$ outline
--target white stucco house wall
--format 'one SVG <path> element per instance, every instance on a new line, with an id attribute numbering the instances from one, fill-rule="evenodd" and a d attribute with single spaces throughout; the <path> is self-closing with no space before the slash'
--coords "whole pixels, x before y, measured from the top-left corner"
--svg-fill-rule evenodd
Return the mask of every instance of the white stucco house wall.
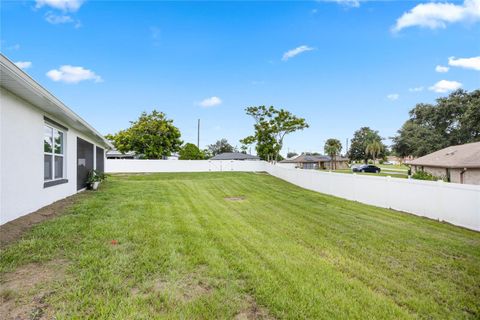
<path id="1" fill-rule="evenodd" d="M 105 153 L 112 146 L 105 138 L 85 121 L 4 56 L 0 54 L 0 219 L 0 225 L 32 212 L 40 208 L 85 189 L 87 173 L 92 169 L 104 171 Z"/>

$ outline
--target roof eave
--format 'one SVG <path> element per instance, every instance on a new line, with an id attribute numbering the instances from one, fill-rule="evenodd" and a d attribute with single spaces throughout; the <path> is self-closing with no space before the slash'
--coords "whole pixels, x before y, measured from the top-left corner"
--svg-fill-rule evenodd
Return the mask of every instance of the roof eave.
<path id="1" fill-rule="evenodd" d="M 480 169 L 480 165 L 472 165 L 468 164 L 464 165 L 458 164 L 460 165 L 447 165 L 437 164 L 419 163 L 406 163 L 407 165 L 418 166 L 431 167 L 440 168 L 459 169 L 465 169 L 463 168 L 472 169 Z"/>
<path id="2" fill-rule="evenodd" d="M 83 127 L 92 135 L 96 137 L 99 142 L 101 141 L 107 148 L 114 149 L 113 145 L 101 134 L 78 115 L 36 81 L 18 67 L 15 64 L 2 54 L 0 54 L 0 64 L 2 71 L 7 73 L 15 78 L 21 85 L 49 102 L 56 107 L 71 121 L 79 123 Z M 41 105 L 33 104 L 38 108 L 48 113 L 50 113 L 46 110 Z M 32 102 L 21 96 L 20 97 L 30 103 Z M 10 91 L 9 89 L 2 84 L 5 90 Z"/>

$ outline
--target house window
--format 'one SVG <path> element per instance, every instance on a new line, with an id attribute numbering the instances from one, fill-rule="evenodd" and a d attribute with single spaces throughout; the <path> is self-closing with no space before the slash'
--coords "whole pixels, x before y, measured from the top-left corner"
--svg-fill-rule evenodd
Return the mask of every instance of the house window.
<path id="1" fill-rule="evenodd" d="M 46 182 L 57 181 L 62 181 L 65 177 L 65 136 L 64 131 L 60 130 L 55 127 L 51 125 L 46 123 L 44 126 L 44 181 Z"/>

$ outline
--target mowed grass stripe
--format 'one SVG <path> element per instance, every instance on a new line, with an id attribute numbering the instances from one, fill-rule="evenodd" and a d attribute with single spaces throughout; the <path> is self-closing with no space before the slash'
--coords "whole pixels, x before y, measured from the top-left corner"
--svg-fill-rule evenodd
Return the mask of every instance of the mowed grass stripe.
<path id="1" fill-rule="evenodd" d="M 326 252 L 305 252 L 303 251 L 311 249 L 302 244 L 301 246 L 296 246 L 295 244 L 299 243 L 295 236 L 291 237 L 284 237 L 289 234 L 288 226 L 286 229 L 279 225 L 275 225 L 275 221 L 266 219 L 266 223 L 257 223 L 262 221 L 265 219 L 257 219 L 247 223 L 250 226 L 256 225 L 255 229 L 261 229 L 259 234 L 269 234 L 269 239 L 272 239 L 275 235 L 277 238 L 273 240 L 277 245 L 273 248 L 264 248 L 262 252 L 272 252 L 283 253 L 289 258 L 288 261 L 294 263 L 294 268 L 298 269 L 298 265 L 313 263 L 312 259 L 320 258 L 321 262 L 317 267 L 320 267 L 323 271 L 333 272 L 331 266 L 324 264 Z M 313 283 L 317 289 L 322 286 L 325 279 L 316 277 L 315 273 L 310 273 L 306 275 L 312 279 L 308 279 L 307 283 Z M 321 298 L 325 298 L 320 296 L 317 300 L 313 300 L 311 304 L 316 304 L 321 300 L 323 308 L 324 307 L 329 305 Z M 338 305 L 338 301 L 332 306 L 336 309 L 343 309 L 348 310 L 348 306 L 343 308 Z M 294 245 L 290 253 L 288 254 L 284 252 L 288 245 Z M 282 273 L 293 274 L 288 270 L 282 270 Z M 315 268 L 311 266 L 305 270 L 315 270 Z M 291 283 L 298 283 L 298 279 L 293 279 Z M 314 313 L 309 315 L 309 317 L 319 316 Z M 310 307 L 310 311 L 315 311 L 315 308 Z M 357 301 L 353 297 L 350 301 Z M 339 289 L 337 284 L 331 284 L 329 285 L 335 285 Z M 314 294 L 310 298 L 316 298 Z M 242 242 L 249 242 L 242 239 Z M 287 267 L 282 265 L 282 269 Z M 345 316 L 352 316 L 350 313 L 350 315 L 346 314 Z M 298 293 L 301 297 L 302 293 Z M 305 257 L 308 259 L 305 261 Z M 379 300 L 381 297 L 377 297 Z"/>
<path id="2" fill-rule="evenodd" d="M 366 234 L 365 240 L 371 239 L 368 244 L 370 247 L 373 243 L 377 246 L 385 243 L 392 247 L 382 251 L 367 247 L 366 255 L 368 259 L 362 258 L 356 266 L 352 260 L 347 260 L 345 266 L 351 270 L 350 274 L 361 279 L 368 284 L 368 273 L 366 269 L 361 267 L 367 263 L 372 264 L 368 270 L 370 274 L 374 279 L 379 277 L 388 282 L 385 278 L 392 278 L 391 284 L 397 287 L 393 292 L 398 291 L 404 295 L 393 294 L 392 296 L 396 299 L 400 305 L 406 305 L 408 308 L 412 299 L 416 305 L 415 308 L 424 307 L 429 310 L 432 305 L 427 297 L 422 298 L 417 296 L 413 300 L 411 294 L 408 289 L 413 287 L 415 291 L 423 290 L 425 295 L 430 296 L 430 299 L 435 299 L 439 296 L 438 287 L 434 285 L 418 286 L 418 279 L 423 276 L 428 277 L 428 274 L 422 274 L 423 270 L 430 271 L 428 270 L 445 262 L 437 259 L 432 259 L 445 248 L 445 241 L 431 242 L 437 245 L 433 248 L 423 246 L 418 249 L 410 250 L 410 248 L 415 248 L 415 241 L 419 236 L 412 233 L 405 235 L 399 235 L 397 229 L 404 231 L 408 231 L 397 228 L 391 230 L 383 228 L 379 229 L 369 224 L 369 228 L 375 230 L 376 234 L 370 234 L 368 229 L 363 229 L 346 235 L 357 235 L 360 237 Z M 415 263 L 409 267 L 416 269 L 408 274 L 398 272 L 397 263 Z M 365 248 L 362 244 L 353 247 L 349 246 L 348 251 L 343 254 L 351 253 L 363 253 Z M 431 281 L 445 282 L 457 282 L 460 278 L 452 274 L 448 280 L 437 277 Z M 387 268 L 386 272 L 393 268 L 394 272 L 389 275 L 378 273 L 378 268 Z M 467 283 L 458 283 L 460 292 L 466 284 L 472 288 L 476 283 L 471 281 Z M 385 293 L 388 294 L 389 290 L 384 290 L 384 283 L 379 285 L 373 284 L 372 286 Z M 458 264 L 458 260 L 453 260 L 447 261 L 457 265 L 452 265 L 452 269 L 454 273 Z M 445 301 L 445 305 L 441 305 L 447 310 L 450 308 L 449 303 L 455 303 L 452 298 L 452 301 Z M 350 242 L 346 241 L 343 243 L 348 243 L 354 245 L 362 239 L 354 238 Z M 370 208 L 370 207 L 352 203 L 353 206 Z M 417 219 L 417 223 L 425 222 L 430 223 L 424 219 Z M 327 233 L 334 236 L 339 234 L 336 229 L 335 232 Z M 434 240 L 437 240 L 437 234 L 432 231 Z M 403 290 L 398 290 L 398 286 L 404 286 Z M 306 233 L 301 235 L 304 239 L 308 234 Z M 469 299 L 472 306 L 474 305 L 474 301 Z M 418 300 L 424 300 L 424 303 L 418 303 Z M 408 253 L 405 258 L 400 255 Z M 423 256 L 427 256 L 425 260 L 421 260 Z M 300 214 L 306 211 L 298 210 Z M 402 215 L 408 218 L 412 217 L 408 215 Z M 340 236 L 345 236 L 345 233 L 340 233 Z M 373 238 L 378 241 L 372 243 Z M 392 246 L 400 243 L 400 246 Z M 470 264 L 469 266 L 475 268 L 475 266 Z M 355 256 L 350 255 L 353 260 Z M 407 247 L 403 244 L 407 242 Z M 399 212 L 394 214 L 401 215 Z M 314 223 L 310 225 L 318 225 Z M 393 235 L 394 239 L 390 239 Z M 475 245 L 470 248 L 475 248 Z M 378 256 L 384 256 L 383 258 Z"/>
<path id="3" fill-rule="evenodd" d="M 71 213 L 38 226 L 21 241 L 1 253 L 0 269 L 4 274 L 31 261 L 46 261 L 63 256 L 70 261 L 67 277 L 48 299 L 60 318 L 147 318 L 230 319 L 255 303 L 276 318 L 342 319 L 347 318 L 478 318 L 480 239 L 477 233 L 413 216 L 307 191 L 267 175 L 240 173 L 181 173 L 114 176 L 88 199 L 73 208 Z M 243 201 L 228 201 L 223 198 L 245 196 Z M 111 239 L 117 240 L 119 245 L 111 245 Z"/>
<path id="4" fill-rule="evenodd" d="M 286 244 L 280 243 L 273 247 L 263 248 L 263 252 L 275 252 L 278 254 L 282 254 L 286 247 Z M 234 230 L 243 230 L 241 235 L 246 234 L 252 234 L 252 232 L 246 232 L 248 228 L 253 225 L 247 223 L 243 223 L 239 228 L 234 226 Z M 257 252 L 261 249 L 256 249 L 254 244 L 250 246 L 250 251 L 253 251 L 253 257 L 259 257 L 256 259 L 261 259 L 262 255 Z M 251 242 L 248 238 L 244 238 L 240 237 L 239 243 L 243 243 L 244 247 Z M 290 275 L 295 274 L 288 271 L 290 270 L 283 270 L 286 266 L 282 266 L 281 271 L 277 272 L 281 275 L 283 274 Z M 299 257 L 293 257 L 297 264 L 305 262 L 301 261 L 302 255 L 297 256 Z M 278 264 L 278 260 L 273 262 L 266 259 L 267 264 L 275 266 Z M 289 279 L 290 281 L 287 285 L 291 285 L 298 282 L 298 279 Z M 222 203 L 218 201 L 220 199 L 211 199 L 210 203 Z M 256 233 L 261 234 L 265 234 L 268 229 Z M 292 253 L 297 251 L 301 248 L 293 248 Z M 295 292 L 295 295 L 302 295 L 303 290 L 302 292 Z M 265 239 L 260 239 L 260 242 L 265 243 Z M 235 219 L 226 219 L 226 221 L 231 221 Z M 314 300 L 312 304 L 316 304 L 318 302 Z M 336 304 L 335 308 L 337 309 L 340 307 Z M 323 303 L 322 306 L 328 305 L 329 304 Z M 252 228 L 254 231 L 259 228 Z M 311 317 L 316 315 L 314 314 L 310 314 Z M 231 190 L 227 185 L 227 190 Z M 276 239 L 276 241 L 281 241 L 281 239 Z M 310 255 L 306 255 L 306 257 L 310 257 Z M 313 279 L 308 280 L 313 282 Z M 327 266 L 323 266 L 324 269 Z M 278 270 L 278 267 L 274 268 Z M 312 297 L 315 298 L 315 296 Z"/>

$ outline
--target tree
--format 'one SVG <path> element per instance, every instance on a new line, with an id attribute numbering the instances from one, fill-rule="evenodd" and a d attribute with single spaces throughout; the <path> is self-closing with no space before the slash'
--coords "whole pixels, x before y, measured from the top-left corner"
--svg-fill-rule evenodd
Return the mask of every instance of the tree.
<path id="1" fill-rule="evenodd" d="M 179 159 L 182 160 L 201 160 L 205 159 L 205 155 L 204 154 L 196 145 L 191 143 L 186 143 L 180 150 L 179 155 Z"/>
<path id="2" fill-rule="evenodd" d="M 430 104 L 418 103 L 409 113 L 409 118 L 398 131 L 396 136 L 392 138 L 393 142 L 393 151 L 400 156 L 413 156 L 418 157 L 449 146 L 473 142 L 480 141 L 480 90 L 476 90 L 469 93 L 461 89 L 451 93 L 449 96 L 437 99 L 435 104 Z"/>
<path id="3" fill-rule="evenodd" d="M 212 157 L 213 157 L 213 156 L 208 148 L 201 150 L 204 156 L 204 159 L 208 159 Z"/>
<path id="4" fill-rule="evenodd" d="M 287 154 L 287 158 L 292 158 L 298 155 L 296 152 L 288 152 Z"/>
<path id="5" fill-rule="evenodd" d="M 351 140 L 351 144 L 350 148 L 348 152 L 348 156 L 350 160 L 358 161 L 361 160 L 367 163 L 369 159 L 371 159 L 370 155 L 366 153 L 367 145 L 374 141 L 380 142 L 383 151 L 385 149 L 385 145 L 381 142 L 382 138 L 380 136 L 378 132 L 373 130 L 368 127 L 363 127 L 356 131 L 355 131 L 353 139 Z M 383 154 L 381 153 L 376 156 L 380 156 Z"/>
<path id="6" fill-rule="evenodd" d="M 122 130 L 115 134 L 106 136 L 114 145 L 116 149 L 123 153 L 132 151 L 148 159 L 160 159 L 165 156 L 170 156 L 172 152 L 177 152 L 183 142 L 180 140 L 181 134 L 178 128 L 173 125 L 173 120 L 167 119 L 164 113 L 153 110 L 151 114 L 143 112 L 137 121 L 130 121 L 131 125 L 128 129 Z"/>
<path id="7" fill-rule="evenodd" d="M 227 152 L 234 152 L 234 147 L 228 143 L 227 139 L 223 138 L 208 146 L 207 148 L 212 156 L 216 156 L 215 155 Z"/>
<path id="8" fill-rule="evenodd" d="M 242 144 L 240 148 L 241 152 L 241 153 L 246 154 L 247 154 L 248 146 L 244 144 Z"/>
<path id="9" fill-rule="evenodd" d="M 273 156 L 275 153 L 275 145 L 276 141 L 274 140 L 273 135 L 269 133 L 265 125 L 258 125 L 263 128 L 256 131 L 254 136 L 249 136 L 239 141 L 243 144 L 247 146 L 256 143 L 256 147 L 255 147 L 257 154 L 261 159 L 269 161 L 273 160 Z"/>
<path id="10" fill-rule="evenodd" d="M 264 160 L 277 160 L 278 162 L 280 152 L 283 146 L 283 141 L 285 136 L 290 133 L 310 127 L 303 118 L 300 118 L 283 109 L 278 110 L 271 106 L 267 108 L 266 106 L 260 106 L 256 107 L 249 107 L 245 109 L 247 115 L 252 116 L 255 121 L 254 128 L 255 132 L 254 134 L 243 139 L 239 142 L 248 145 L 256 142 L 256 147 L 257 155 L 261 157 Z"/>
<path id="11" fill-rule="evenodd" d="M 400 133 L 393 138 L 393 144 L 392 149 L 398 156 L 403 157 L 410 156 L 419 157 L 437 150 L 441 149 L 443 145 L 441 135 L 430 129 L 424 126 L 422 126 L 411 121 L 407 121 L 398 132 Z"/>
<path id="12" fill-rule="evenodd" d="M 381 152 L 384 151 L 384 147 L 382 146 L 381 142 L 374 140 L 367 145 L 365 151 L 366 154 L 372 157 L 374 164 L 376 159 Z"/>
<path id="13" fill-rule="evenodd" d="M 325 153 L 331 157 L 331 165 L 332 163 L 331 169 L 335 170 L 336 168 L 336 156 L 339 155 L 342 148 L 342 144 L 341 143 L 338 139 L 330 138 L 325 142 L 324 151 Z"/>

